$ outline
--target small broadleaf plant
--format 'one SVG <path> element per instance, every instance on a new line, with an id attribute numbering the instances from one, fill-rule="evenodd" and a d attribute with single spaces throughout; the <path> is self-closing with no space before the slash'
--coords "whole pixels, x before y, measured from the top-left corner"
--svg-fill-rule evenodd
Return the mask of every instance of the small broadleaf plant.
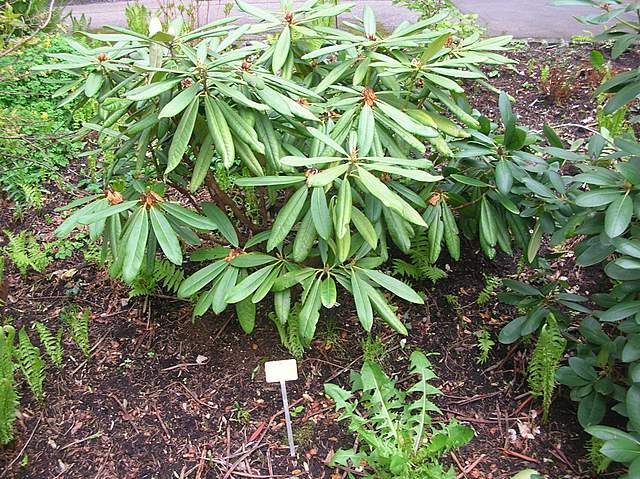
<path id="1" fill-rule="evenodd" d="M 426 354 L 415 350 L 410 357 L 410 373 L 419 377 L 418 381 L 406 391 L 399 390 L 378 364 L 365 362 L 360 373 L 352 372 L 350 392 L 333 383 L 325 384 L 325 392 L 335 403 L 336 410 L 341 413 L 340 420 L 349 420 L 349 430 L 357 435 L 360 445 L 357 451 L 353 449 L 337 451 L 332 460 L 334 464 L 351 467 L 362 467 L 366 478 L 390 479 L 395 478 L 452 479 L 456 477 L 455 471 L 440 464 L 439 458 L 450 450 L 460 447 L 472 439 L 474 433 L 472 429 L 453 420 L 445 424 L 435 424 L 430 413 L 440 413 L 439 408 L 430 400 L 431 396 L 437 395 L 441 392 L 428 382 L 436 377 Z"/>

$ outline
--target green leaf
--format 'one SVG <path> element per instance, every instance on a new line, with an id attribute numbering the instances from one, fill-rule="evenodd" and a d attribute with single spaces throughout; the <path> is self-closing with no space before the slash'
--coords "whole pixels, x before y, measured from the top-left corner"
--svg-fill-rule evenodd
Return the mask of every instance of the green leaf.
<path id="1" fill-rule="evenodd" d="M 176 203 L 168 202 L 162 202 L 157 205 L 168 214 L 174 218 L 193 228 L 201 230 L 215 230 L 218 226 L 210 219 L 200 215 L 188 209 L 183 207 Z"/>
<path id="2" fill-rule="evenodd" d="M 357 313 L 360 323 L 367 332 L 371 331 L 373 323 L 373 315 L 371 303 L 367 294 L 367 288 L 362 279 L 360 279 L 356 270 L 351 270 L 351 286 Z"/>
<path id="3" fill-rule="evenodd" d="M 457 182 L 471 186 L 482 187 L 490 187 L 490 185 L 484 182 L 477 179 L 458 174 L 452 174 L 448 176 L 457 181 Z"/>
<path id="4" fill-rule="evenodd" d="M 273 257 L 273 256 L 258 252 L 251 252 L 242 254 L 231 259 L 230 264 L 236 267 L 241 268 L 251 268 L 268 264 L 276 262 L 277 258 Z"/>
<path id="5" fill-rule="evenodd" d="M 270 251 L 282 242 L 290 232 L 305 204 L 308 193 L 308 188 L 302 186 L 294 193 L 286 204 L 279 212 L 274 222 L 271 230 L 271 234 L 267 243 L 267 251 Z"/>
<path id="6" fill-rule="evenodd" d="M 605 216 L 604 228 L 605 232 L 611 239 L 621 235 L 628 227 L 633 215 L 633 202 L 631 198 L 627 193 L 610 204 L 606 211 Z"/>
<path id="7" fill-rule="evenodd" d="M 291 43 L 291 34 L 289 25 L 285 25 L 275 45 L 275 48 L 272 59 L 272 72 L 277 73 L 282 69 L 289 54 Z"/>
<path id="8" fill-rule="evenodd" d="M 358 155 L 361 157 L 367 156 L 373 143 L 375 128 L 375 120 L 372 108 L 368 105 L 364 104 L 359 118 L 358 129 Z"/>
<path id="9" fill-rule="evenodd" d="M 391 191 L 384 183 L 365 169 L 357 166 L 359 178 L 366 190 L 381 201 L 386 206 L 396 211 L 401 216 L 410 222 L 420 226 L 427 227 L 426 223 L 419 213 L 406 202 L 396 194 Z"/>
<path id="10" fill-rule="evenodd" d="M 484 236 L 487 242 L 491 246 L 495 246 L 497 241 L 497 236 L 496 223 L 494 215 L 495 214 L 493 209 L 485 197 L 483 197 L 480 206 L 480 231 Z"/>
<path id="11" fill-rule="evenodd" d="M 338 195 L 335 212 L 336 223 L 335 226 L 336 236 L 339 238 L 343 238 L 347 232 L 349 224 L 351 220 L 352 204 L 352 196 L 350 184 L 346 177 L 342 182 Z"/>
<path id="12" fill-rule="evenodd" d="M 495 172 L 495 177 L 496 185 L 498 189 L 502 194 L 507 195 L 511 190 L 513 182 L 513 177 L 510 169 L 506 160 L 502 159 L 497 162 Z"/>
<path id="13" fill-rule="evenodd" d="M 223 113 L 216 100 L 206 95 L 204 102 L 205 111 L 208 128 L 216 148 L 222 158 L 225 168 L 230 168 L 233 164 L 235 157 L 235 148 L 232 135 L 228 124 Z"/>
<path id="14" fill-rule="evenodd" d="M 227 305 L 226 301 L 224 300 L 227 292 L 235 286 L 239 273 L 238 268 L 230 267 L 225 270 L 223 275 L 217 283 L 215 289 L 210 305 L 211 309 L 215 314 L 219 314 L 226 309 Z"/>
<path id="15" fill-rule="evenodd" d="M 378 237 L 374 227 L 364 213 L 362 213 L 359 209 L 352 205 L 351 210 L 351 220 L 355 226 L 358 231 L 366 242 L 374 249 L 377 247 Z"/>
<path id="16" fill-rule="evenodd" d="M 251 177 L 238 178 L 235 182 L 236 185 L 245 187 L 248 186 L 287 186 L 305 182 L 305 176 L 261 176 L 263 177 L 249 178 Z"/>
<path id="17" fill-rule="evenodd" d="M 226 261 L 220 260 L 201 269 L 184 280 L 181 284 L 177 294 L 179 298 L 188 298 L 199 291 L 214 280 L 224 270 L 227 265 Z"/>
<path id="18" fill-rule="evenodd" d="M 181 82 L 180 78 L 176 79 L 158 82 L 136 88 L 135 88 L 127 93 L 126 98 L 133 101 L 142 101 L 157 96 L 166 91 L 170 90 L 175 86 Z"/>
<path id="19" fill-rule="evenodd" d="M 350 166 L 348 163 L 344 163 L 337 166 L 329 168 L 318 173 L 310 175 L 307 179 L 307 183 L 309 187 L 323 187 L 333 182 L 334 180 L 348 171 Z"/>
<path id="20" fill-rule="evenodd" d="M 578 409 L 578 421 L 583 428 L 597 424 L 603 419 L 606 411 L 606 404 L 603 397 L 599 393 L 593 392 L 580 401 Z"/>
<path id="21" fill-rule="evenodd" d="M 300 337 L 304 345 L 309 345 L 315 333 L 317 322 L 319 318 L 319 310 L 321 303 L 319 292 L 321 281 L 317 278 L 310 287 L 308 294 L 306 295 L 306 299 L 299 314 L 298 331 Z"/>
<path id="22" fill-rule="evenodd" d="M 583 207 L 595 207 L 607 205 L 622 197 L 622 193 L 620 190 L 612 189 L 597 189 L 595 190 L 583 193 L 576 197 L 576 205 Z"/>
<path id="23" fill-rule="evenodd" d="M 600 453 L 616 462 L 627 463 L 635 462 L 640 456 L 640 447 L 636 442 L 625 439 L 613 439 L 605 442 L 603 446 L 600 449 Z M 630 479 L 637 476 L 629 476 L 626 477 Z M 637 402 L 634 406 L 637 408 Z"/>
<path id="24" fill-rule="evenodd" d="M 337 295 L 336 286 L 335 282 L 332 277 L 329 276 L 323 280 L 320 287 L 320 293 L 322 305 L 326 308 L 331 308 L 336 305 Z"/>
<path id="25" fill-rule="evenodd" d="M 139 200 L 130 200 L 132 201 L 127 201 L 114 205 L 109 206 L 106 208 L 95 211 L 85 214 L 81 214 L 75 218 L 75 222 L 82 224 L 92 224 L 114 215 L 121 213 L 130 209 L 139 204 Z M 77 212 L 77 213 L 81 213 L 85 208 Z M 89 208 L 87 210 L 92 211 Z"/>
<path id="26" fill-rule="evenodd" d="M 239 240 L 235 229 L 228 217 L 219 207 L 214 204 L 209 202 L 206 202 L 202 204 L 203 211 L 207 217 L 215 224 L 220 232 L 228 242 L 237 248 L 239 245 Z"/>
<path id="27" fill-rule="evenodd" d="M 317 187 L 312 189 L 311 204 L 311 212 L 316 230 L 322 239 L 328 240 L 332 232 L 332 224 L 331 217 L 327 203 L 326 196 L 323 188 Z"/>
<path id="28" fill-rule="evenodd" d="M 250 334 L 253 330 L 255 326 L 256 312 L 256 305 L 249 299 L 251 298 L 246 298 L 236 304 L 236 313 L 240 324 L 245 333 Z"/>
<path id="29" fill-rule="evenodd" d="M 597 317 L 604 322 L 613 322 L 621 320 L 636 314 L 640 312 L 640 301 L 626 301 L 615 305 L 606 311 L 597 314 Z"/>
<path id="30" fill-rule="evenodd" d="M 226 293 L 225 300 L 228 303 L 237 303 L 247 298 L 254 293 L 275 267 L 275 265 L 270 264 L 252 273 Z"/>
<path id="31" fill-rule="evenodd" d="M 124 282 L 130 283 L 134 281 L 140 270 L 144 257 L 149 230 L 147 211 L 144 206 L 138 209 L 130 218 L 131 225 L 127 225 L 127 235 L 122 273 Z"/>
<path id="32" fill-rule="evenodd" d="M 363 270 L 364 273 L 372 280 L 379 285 L 396 295 L 408 301 L 419 304 L 424 304 L 423 300 L 414 290 L 404 283 L 382 272 L 374 270 Z"/>
<path id="33" fill-rule="evenodd" d="M 177 95 L 168 103 L 164 106 L 158 115 L 158 118 L 167 118 L 174 117 L 185 109 L 193 100 L 199 91 L 199 84 L 195 84 L 182 91 Z"/>
<path id="34" fill-rule="evenodd" d="M 528 245 L 527 250 L 527 259 L 529 263 L 533 262 L 537 255 L 541 244 L 543 232 L 542 227 L 541 221 L 538 221 L 535 226 Z"/>
<path id="35" fill-rule="evenodd" d="M 199 98 L 195 96 L 183 114 L 174 134 L 168 155 L 168 161 L 165 173 L 166 175 L 178 166 L 182 160 L 187 150 L 193 131 L 199 107 Z"/>
<path id="36" fill-rule="evenodd" d="M 176 234 L 164 215 L 158 208 L 152 207 L 149 210 L 149 214 L 153 230 L 157 240 L 162 250 L 168 259 L 173 263 L 177 265 L 182 265 L 182 260 L 183 260 L 181 247 Z"/>

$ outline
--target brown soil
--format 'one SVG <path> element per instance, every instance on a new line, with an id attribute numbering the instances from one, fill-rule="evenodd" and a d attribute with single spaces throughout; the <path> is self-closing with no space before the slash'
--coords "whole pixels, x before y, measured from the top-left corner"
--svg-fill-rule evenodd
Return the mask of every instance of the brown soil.
<path id="1" fill-rule="evenodd" d="M 344 425 L 339 423 L 323 393 L 323 384 L 329 380 L 347 384 L 349 368 L 359 368 L 362 351 L 359 344 L 365 337 L 349 301 L 324 316 L 318 328 L 317 339 L 299 367 L 300 379 L 288 385 L 298 448 L 297 458 L 289 459 L 278 388 L 264 383 L 263 361 L 288 357 L 262 307 L 255 333 L 244 335 L 231 312 L 191 321 L 191 305 L 167 296 L 127 299 L 128 289 L 76 253 L 69 259 L 52 263 L 45 273 L 22 278 L 11 266 L 8 270 L 9 296 L 6 312 L 18 327 L 40 320 L 54 330 L 60 325 L 59 312 L 67 304 L 91 308 L 91 357 L 86 361 L 74 346 L 65 343 L 65 372 L 48 371 L 45 403 L 37 404 L 22 385 L 23 399 L 14 442 L 0 452 L 0 478 L 209 478 L 278 477 L 341 478 L 344 472 L 324 466 L 334 450 L 354 444 Z M 450 265 L 450 276 L 436 284 L 417 285 L 429 298 L 423 307 L 400 303 L 402 317 L 411 329 L 406 344 L 378 322 L 376 333 L 384 339 L 386 352 L 383 362 L 387 372 L 401 381 L 406 378 L 407 357 L 416 348 L 438 354 L 433 357 L 443 395 L 436 400 L 445 417 L 455 417 L 473 427 L 477 434 L 471 443 L 445 459 L 458 471 L 479 460 L 466 478 L 506 478 L 523 468 L 534 468 L 552 478 L 584 478 L 592 476 L 583 455 L 585 438 L 575 418 L 574 406 L 561 391 L 553 406 L 549 423 L 542 425 L 538 416 L 540 403 L 527 395 L 526 377 L 527 346 L 496 346 L 485 366 L 477 364 L 476 332 L 485 326 L 496 339 L 500 327 L 512 318 L 515 312 L 494 300 L 482 308 L 474 302 L 485 281 L 482 274 L 504 276 L 515 271 L 515 260 L 504 256 L 489 262 L 473 244 L 465 244 L 463 259 Z M 521 73 L 529 61 L 553 64 L 559 58 L 577 67 L 588 60 L 588 47 L 563 48 L 550 55 L 547 46 L 538 45 L 514 55 L 521 61 L 515 70 L 501 69 L 492 83 L 519 99 L 515 107 L 523 123 L 538 130 L 546 122 L 588 124 L 594 117 L 591 89 L 579 87 L 568 101 L 553 102 L 537 88 L 536 74 Z M 14 231 L 28 229 L 49 241 L 58 216 L 52 210 L 69 199 L 53 185 L 51 199 L 45 210 L 18 221 L 12 217 L 11 205 L 0 205 L 0 224 Z M 495 98 L 478 90 L 474 101 L 485 114 L 495 115 Z M 464 309 L 456 311 L 445 296 L 456 295 Z M 598 282 L 586 274 L 583 289 L 595 288 Z M 533 440 L 520 437 L 519 428 L 534 430 Z M 53 215 L 53 226 L 43 219 Z"/>

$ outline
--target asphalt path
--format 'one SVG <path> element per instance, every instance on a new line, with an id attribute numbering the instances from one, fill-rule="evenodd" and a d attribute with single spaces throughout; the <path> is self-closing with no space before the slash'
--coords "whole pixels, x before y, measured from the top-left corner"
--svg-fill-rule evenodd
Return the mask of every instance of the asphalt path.
<path id="1" fill-rule="evenodd" d="M 459 9 L 465 13 L 475 13 L 479 15 L 479 22 L 486 27 L 489 35 L 510 34 L 517 38 L 547 39 L 551 40 L 566 39 L 586 33 L 587 28 L 575 20 L 574 16 L 589 13 L 591 9 L 583 7 L 556 7 L 549 5 L 547 0 L 454 0 Z M 65 10 L 78 18 L 83 15 L 91 20 L 91 26 L 95 28 L 108 24 L 120 26 L 126 26 L 125 8 L 127 1 L 95 2 L 69 5 Z M 360 16 L 365 5 L 369 5 L 375 12 L 379 25 L 388 32 L 404 21 L 412 21 L 418 18 L 416 13 L 394 4 L 391 0 L 352 1 L 355 5 L 351 13 L 346 13 L 340 18 L 345 20 Z M 199 1 L 199 12 L 201 21 L 211 21 L 224 16 L 225 0 Z M 252 4 L 270 10 L 279 10 L 279 1 L 267 0 L 247 0 Z M 152 12 L 158 9 L 158 0 L 141 0 Z M 234 5 L 231 15 L 243 15 Z M 591 31 L 599 31 L 598 26 Z"/>

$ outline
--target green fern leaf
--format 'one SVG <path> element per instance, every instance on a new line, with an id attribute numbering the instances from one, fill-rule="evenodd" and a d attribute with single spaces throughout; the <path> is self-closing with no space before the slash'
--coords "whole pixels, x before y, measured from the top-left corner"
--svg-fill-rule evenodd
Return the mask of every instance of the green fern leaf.
<path id="1" fill-rule="evenodd" d="M 554 316 L 550 313 L 547 318 L 546 323 L 542 328 L 535 348 L 529 363 L 528 370 L 528 380 L 532 395 L 543 398 L 543 422 L 547 421 L 553 393 L 556 383 L 555 374 L 559 367 L 566 345 L 566 341 L 561 333 Z"/>
<path id="2" fill-rule="evenodd" d="M 69 332 L 72 340 L 81 351 L 85 357 L 88 357 L 90 353 L 89 330 L 89 324 L 90 310 L 84 309 L 80 314 L 76 307 L 72 307 L 62 312 L 62 317 L 69 329 Z"/>
<path id="3" fill-rule="evenodd" d="M 0 327 L 0 445 L 5 445 L 13 439 L 13 432 L 19 398 L 15 386 L 15 366 L 13 362 L 14 344 L 15 329 L 10 326 Z"/>
<path id="4" fill-rule="evenodd" d="M 39 348 L 33 345 L 24 327 L 20 329 L 18 336 L 18 346 L 15 352 L 18 363 L 29 388 L 34 396 L 38 401 L 42 401 L 44 393 L 43 386 L 45 365 L 40 352 Z"/>
<path id="5" fill-rule="evenodd" d="M 40 341 L 42 344 L 50 360 L 59 370 L 63 369 L 63 354 L 62 341 L 63 329 L 59 328 L 55 336 L 49 331 L 45 325 L 39 322 L 35 322 L 35 327 L 38 333 Z"/>

